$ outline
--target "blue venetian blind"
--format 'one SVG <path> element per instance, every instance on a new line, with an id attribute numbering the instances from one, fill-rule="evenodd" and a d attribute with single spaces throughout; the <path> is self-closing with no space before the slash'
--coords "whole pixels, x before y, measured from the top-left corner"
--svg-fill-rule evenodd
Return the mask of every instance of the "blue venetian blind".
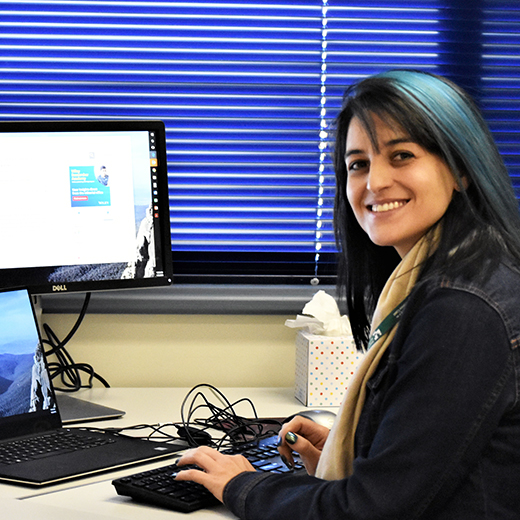
<path id="1" fill-rule="evenodd" d="M 475 0 L 468 8 L 458 0 L 319 0 L 270 2 L 240 1 L 163 2 L 157 1 L 38 1 L 0 2 L 0 115 L 1 119 L 156 118 L 164 120 L 167 128 L 172 243 L 177 281 L 221 280 L 332 281 L 335 246 L 332 225 L 334 180 L 330 165 L 330 126 L 338 111 L 345 86 L 361 78 L 388 68 L 411 67 L 447 75 L 470 90 L 482 105 L 515 179 L 519 178 L 519 111 L 518 80 L 520 17 L 516 1 Z"/>
<path id="2" fill-rule="evenodd" d="M 518 198 L 520 198 L 520 3 L 502 0 L 487 0 L 483 5 L 481 76 L 481 90 L 482 108 L 508 168 Z"/>

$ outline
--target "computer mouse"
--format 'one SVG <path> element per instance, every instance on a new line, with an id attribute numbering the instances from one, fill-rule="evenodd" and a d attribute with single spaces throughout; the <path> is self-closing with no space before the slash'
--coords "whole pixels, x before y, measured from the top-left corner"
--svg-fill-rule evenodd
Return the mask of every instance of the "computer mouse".
<path id="1" fill-rule="evenodd" d="M 308 409 L 299 412 L 285 419 L 284 423 L 289 421 L 297 415 L 305 417 L 321 425 L 331 429 L 336 417 L 335 413 L 329 410 L 317 409 Z"/>

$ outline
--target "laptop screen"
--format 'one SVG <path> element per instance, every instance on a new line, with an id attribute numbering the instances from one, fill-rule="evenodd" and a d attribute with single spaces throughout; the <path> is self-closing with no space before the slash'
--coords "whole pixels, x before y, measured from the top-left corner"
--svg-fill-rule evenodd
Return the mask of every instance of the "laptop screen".
<path id="1" fill-rule="evenodd" d="M 57 414 L 56 403 L 45 360 L 42 346 L 29 294 L 25 289 L 19 289 L 0 292 L 0 425 L 2 430 L 7 422 L 15 423 L 20 420 L 27 420 L 32 423 L 50 415 Z"/>

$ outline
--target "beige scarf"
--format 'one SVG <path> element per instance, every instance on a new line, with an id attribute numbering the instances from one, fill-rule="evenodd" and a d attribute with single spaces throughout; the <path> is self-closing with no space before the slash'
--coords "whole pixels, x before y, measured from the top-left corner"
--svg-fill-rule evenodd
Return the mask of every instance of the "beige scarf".
<path id="1" fill-rule="evenodd" d="M 374 373 L 381 358 L 395 335 L 397 324 L 381 336 L 369 349 L 354 375 L 352 382 L 346 392 L 335 422 L 323 449 L 315 475 L 322 479 L 333 480 L 344 478 L 352 474 L 354 454 L 354 437 L 366 396 L 366 384 Z M 420 271 L 419 267 L 424 262 L 431 250 L 431 241 L 424 235 L 415 245 L 402 260 L 388 280 L 379 298 L 372 322 L 371 336 L 383 321 L 410 293 L 416 281 Z"/>

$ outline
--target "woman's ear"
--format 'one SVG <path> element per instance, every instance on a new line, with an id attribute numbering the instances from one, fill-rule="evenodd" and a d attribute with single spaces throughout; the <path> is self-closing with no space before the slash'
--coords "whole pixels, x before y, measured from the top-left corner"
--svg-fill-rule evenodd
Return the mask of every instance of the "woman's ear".
<path id="1" fill-rule="evenodd" d="M 469 181 L 467 175 L 463 175 L 461 178 L 460 184 L 456 178 L 455 181 L 455 190 L 459 192 L 467 190 L 467 189 L 469 185 Z"/>

